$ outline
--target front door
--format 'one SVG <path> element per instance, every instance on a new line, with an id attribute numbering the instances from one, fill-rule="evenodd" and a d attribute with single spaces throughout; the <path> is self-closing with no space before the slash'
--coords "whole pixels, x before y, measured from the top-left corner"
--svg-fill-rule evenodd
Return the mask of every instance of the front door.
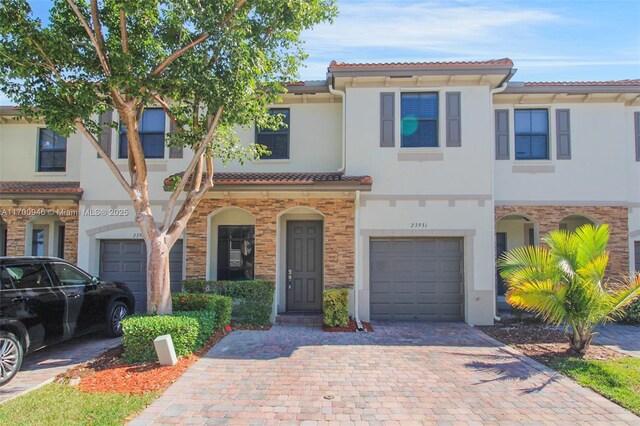
<path id="1" fill-rule="evenodd" d="M 323 270 L 323 221 L 287 221 L 287 243 L 286 247 L 287 259 L 287 282 L 286 286 L 287 298 L 287 312 L 320 312 L 322 308 Z"/>

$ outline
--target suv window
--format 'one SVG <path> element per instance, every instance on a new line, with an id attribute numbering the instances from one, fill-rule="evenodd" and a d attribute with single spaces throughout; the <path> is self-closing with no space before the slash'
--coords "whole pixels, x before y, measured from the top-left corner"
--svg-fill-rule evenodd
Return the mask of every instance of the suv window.
<path id="1" fill-rule="evenodd" d="M 52 284 L 48 274 L 45 269 L 43 264 L 33 264 L 29 265 L 17 265 L 5 266 L 6 275 L 3 271 L 2 276 L 3 287 L 5 280 L 5 276 L 9 276 L 15 289 L 21 289 L 42 288 L 51 287 Z"/>
<path id="2" fill-rule="evenodd" d="M 8 290 L 13 289 L 13 282 L 11 276 L 7 270 L 3 267 L 0 267 L 0 279 L 1 289 L 4 290 Z"/>
<path id="3" fill-rule="evenodd" d="M 69 265 L 61 263 L 52 263 L 51 266 L 61 285 L 66 286 L 81 285 L 85 285 L 91 283 L 91 277 L 90 277 L 77 269 Z"/>

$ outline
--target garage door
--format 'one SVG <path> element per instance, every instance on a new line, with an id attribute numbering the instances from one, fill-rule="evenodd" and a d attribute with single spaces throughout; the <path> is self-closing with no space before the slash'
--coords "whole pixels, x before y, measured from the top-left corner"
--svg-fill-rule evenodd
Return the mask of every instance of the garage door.
<path id="1" fill-rule="evenodd" d="M 136 311 L 143 311 L 146 307 L 146 247 L 143 240 L 126 240 L 101 240 L 100 273 L 100 279 L 107 281 L 119 281 L 127 283 L 130 287 L 136 299 Z M 170 252 L 170 264 L 171 286 L 172 292 L 180 291 L 182 286 L 183 248 L 182 240 L 178 240 Z"/>
<path id="2" fill-rule="evenodd" d="M 372 320 L 441 321 L 460 321 L 464 320 L 463 301 L 463 240 L 459 238 L 416 238 L 414 239 L 372 239 L 370 243 L 370 314 Z"/>

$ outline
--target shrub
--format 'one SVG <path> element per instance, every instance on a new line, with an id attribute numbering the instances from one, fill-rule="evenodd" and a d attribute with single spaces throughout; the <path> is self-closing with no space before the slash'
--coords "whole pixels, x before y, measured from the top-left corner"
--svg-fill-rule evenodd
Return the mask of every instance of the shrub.
<path id="1" fill-rule="evenodd" d="M 176 355 L 183 356 L 191 354 L 197 347 L 201 327 L 198 319 L 180 315 L 151 315 L 147 316 L 134 316 L 126 318 L 122 321 L 124 350 L 123 357 L 125 361 L 129 363 L 150 362 L 158 360 L 153 343 L 154 339 L 161 335 L 170 334 L 175 348 Z"/>
<path id="2" fill-rule="evenodd" d="M 273 305 L 273 298 L 275 290 L 275 284 L 270 281 L 258 280 L 236 281 L 216 281 L 194 280 L 185 280 L 183 284 L 184 291 L 196 293 L 206 292 L 230 297 L 239 301 L 239 302 L 233 313 L 241 322 L 249 324 L 260 325 L 264 325 L 269 324 Z"/>
<path id="3" fill-rule="evenodd" d="M 220 325 L 215 311 L 211 310 L 204 310 L 201 311 L 174 312 L 173 316 L 178 317 L 194 319 L 199 322 L 199 328 L 196 342 L 193 351 L 205 345 L 206 343 L 211 337 L 215 331 L 221 329 L 225 325 Z"/>
<path id="4" fill-rule="evenodd" d="M 626 314 L 624 318 L 625 322 L 636 324 L 640 324 L 640 299 L 638 299 L 626 308 Z"/>
<path id="5" fill-rule="evenodd" d="M 348 314 L 349 306 L 349 289 L 330 289 L 323 292 L 323 319 L 324 325 L 332 327 L 347 327 L 349 324 L 349 318 Z"/>
<path id="6" fill-rule="evenodd" d="M 172 293 L 172 302 L 174 310 L 183 312 L 194 311 L 213 311 L 215 314 L 215 326 L 214 330 L 222 328 L 230 323 L 232 307 L 232 299 L 226 296 L 215 294 Z"/>

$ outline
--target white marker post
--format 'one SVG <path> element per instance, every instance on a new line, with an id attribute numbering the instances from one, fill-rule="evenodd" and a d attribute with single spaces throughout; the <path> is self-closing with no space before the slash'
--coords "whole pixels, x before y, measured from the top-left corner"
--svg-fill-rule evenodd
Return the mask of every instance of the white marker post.
<path id="1" fill-rule="evenodd" d="M 174 347 L 171 336 L 170 334 L 158 336 L 154 341 L 154 345 L 160 364 L 164 366 L 173 366 L 177 364 L 177 359 Z"/>

